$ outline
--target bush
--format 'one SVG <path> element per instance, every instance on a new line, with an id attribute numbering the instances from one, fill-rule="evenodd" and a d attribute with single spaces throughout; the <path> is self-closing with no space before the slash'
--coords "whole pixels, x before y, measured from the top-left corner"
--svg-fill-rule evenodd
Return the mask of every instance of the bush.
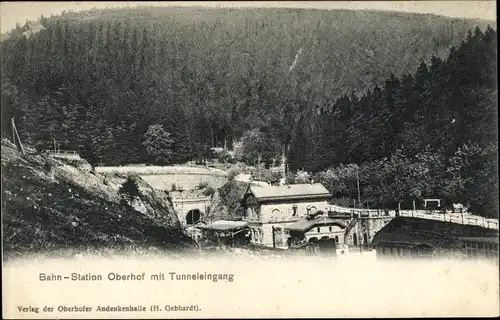
<path id="1" fill-rule="evenodd" d="M 239 162 L 238 163 L 228 170 L 227 176 L 229 180 L 233 180 L 237 175 L 244 171 L 245 166 L 243 163 Z"/>
<path id="2" fill-rule="evenodd" d="M 205 188 L 209 187 L 209 184 L 206 182 L 201 182 L 195 187 L 199 190 L 205 189 Z"/>
<path id="3" fill-rule="evenodd" d="M 285 183 L 288 184 L 295 184 L 295 175 L 291 172 L 287 172 L 285 179 Z"/>
<path id="4" fill-rule="evenodd" d="M 295 183 L 300 184 L 309 183 L 310 179 L 310 177 L 309 173 L 305 171 L 301 171 L 299 170 L 296 174 L 294 179 L 295 181 Z"/>
<path id="5" fill-rule="evenodd" d="M 227 176 L 228 180 L 234 180 L 234 178 L 241 172 L 239 172 L 235 170 L 230 169 L 228 172 Z"/>
<path id="6" fill-rule="evenodd" d="M 213 187 L 209 186 L 205 188 L 202 193 L 203 193 L 203 195 L 207 196 L 211 196 L 215 193 L 215 189 Z"/>
<path id="7" fill-rule="evenodd" d="M 217 155 L 217 160 L 221 163 L 228 163 L 232 164 L 235 162 L 232 155 L 227 152 L 228 151 L 223 151 Z"/>

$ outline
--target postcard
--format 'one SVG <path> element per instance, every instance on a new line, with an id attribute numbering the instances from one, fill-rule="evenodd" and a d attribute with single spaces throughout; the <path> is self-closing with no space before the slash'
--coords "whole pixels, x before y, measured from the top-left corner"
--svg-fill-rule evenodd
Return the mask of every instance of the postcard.
<path id="1" fill-rule="evenodd" d="M 499 269 L 497 53 L 496 1 L 254 1 L 250 2 L 1 2 L 2 240 L 2 311 L 5 319 L 322 318 L 499 316 Z"/>

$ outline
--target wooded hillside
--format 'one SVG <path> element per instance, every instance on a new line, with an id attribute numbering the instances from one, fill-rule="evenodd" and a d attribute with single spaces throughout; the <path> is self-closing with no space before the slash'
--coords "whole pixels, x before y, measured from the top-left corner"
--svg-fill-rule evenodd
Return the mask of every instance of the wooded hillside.
<path id="1" fill-rule="evenodd" d="M 392 71 L 397 77 L 413 71 L 421 61 L 429 60 L 432 55 L 445 56 L 449 47 L 463 39 L 468 29 L 484 23 L 480 21 L 451 19 L 435 16 L 380 12 L 334 10 L 253 9 L 141 8 L 140 9 L 98 10 L 40 19 L 44 29 L 26 39 L 22 34 L 29 26 L 12 31 L 10 39 L 2 42 L 3 109 L 8 120 L 15 115 L 25 135 L 41 146 L 47 148 L 53 145 L 52 137 L 56 137 L 64 149 L 81 149 L 93 161 L 101 160 L 107 164 L 131 163 L 148 159 L 142 138 L 150 125 L 161 124 L 174 141 L 172 162 L 182 161 L 201 150 L 213 146 L 222 146 L 226 138 L 229 144 L 250 129 L 267 129 L 279 145 L 287 139 L 301 111 L 312 114 L 344 93 L 365 91 L 384 80 Z"/>
<path id="2" fill-rule="evenodd" d="M 89 162 L 110 165 L 144 162 L 163 164 L 176 163 L 203 156 L 209 147 L 228 145 L 230 149 L 239 140 L 242 160 L 251 164 L 259 154 L 266 163 L 277 157 L 286 143 L 290 169 L 324 172 L 357 166 L 367 171 L 361 184 L 374 191 L 369 199 L 376 202 L 444 194 L 451 199 L 473 199 L 483 211 L 493 212 L 492 192 L 499 189 L 496 177 L 497 150 L 496 31 L 481 21 L 402 13 L 334 10 L 156 8 L 90 11 L 40 19 L 43 29 L 26 37 L 23 33 L 31 26 L 17 27 L 2 44 L 2 136 L 10 135 L 8 121 L 15 116 L 22 137 L 41 149 L 52 148 L 54 137 L 63 149 L 77 149 Z M 418 180 L 427 188 L 413 188 Z M 423 173 L 434 172 L 425 181 Z M 356 197 L 347 189 L 340 192 Z"/>

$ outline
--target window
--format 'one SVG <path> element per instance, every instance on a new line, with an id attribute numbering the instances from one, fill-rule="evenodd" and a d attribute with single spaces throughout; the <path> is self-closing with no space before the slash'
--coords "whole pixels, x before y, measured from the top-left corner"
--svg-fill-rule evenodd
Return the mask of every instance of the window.
<path id="1" fill-rule="evenodd" d="M 293 215 L 291 216 L 296 216 L 297 214 L 297 205 L 293 205 L 292 207 L 293 211 Z"/>
<path id="2" fill-rule="evenodd" d="M 279 219 L 281 215 L 281 213 L 279 209 L 276 209 L 272 210 L 272 218 L 275 218 L 276 220 L 280 220 Z"/>
<path id="3" fill-rule="evenodd" d="M 320 233 L 320 227 L 317 227 L 317 232 Z"/>
<path id="4" fill-rule="evenodd" d="M 332 227 L 330 225 L 329 230 L 329 232 L 332 232 Z"/>
<path id="5" fill-rule="evenodd" d="M 337 236 L 335 236 L 335 242 L 338 243 L 339 243 L 339 237 Z"/>
<path id="6" fill-rule="evenodd" d="M 246 213 L 248 218 L 251 219 L 253 218 L 253 212 L 252 208 L 247 208 Z"/>

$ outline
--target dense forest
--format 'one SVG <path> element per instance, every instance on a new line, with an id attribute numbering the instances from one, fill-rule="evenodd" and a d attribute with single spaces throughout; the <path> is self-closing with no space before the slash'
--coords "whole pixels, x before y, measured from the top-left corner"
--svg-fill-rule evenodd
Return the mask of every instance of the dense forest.
<path id="1" fill-rule="evenodd" d="M 321 108 L 318 115 L 312 115 L 312 125 L 307 124 L 307 113 L 300 114 L 289 154 L 289 163 L 293 170 L 301 168 L 317 173 L 312 176 L 326 185 L 335 196 L 356 199 L 356 181 L 359 176 L 365 205 L 377 207 L 406 202 L 406 207 L 411 208 L 409 202 L 427 197 L 436 197 L 444 199 L 448 206 L 453 202 L 462 202 L 469 206 L 472 211 L 481 215 L 498 217 L 498 146 L 497 53 L 497 32 L 488 26 L 484 32 L 477 28 L 469 32 L 465 40 L 459 45 L 451 48 L 447 60 L 433 56 L 429 64 L 420 63 L 415 74 L 406 74 L 399 78 L 391 74 L 382 86 L 378 86 L 361 96 L 345 95 Z M 311 176 L 306 173 L 306 180 Z"/>
<path id="2" fill-rule="evenodd" d="M 242 161 L 253 163 L 258 156 L 269 165 L 286 147 L 290 171 L 303 170 L 313 172 L 335 195 L 356 197 L 355 184 L 348 181 L 359 174 L 365 203 L 372 206 L 431 196 L 466 202 L 481 214 L 496 215 L 497 169 L 496 31 L 481 21 L 453 19 L 438 16 L 366 11 L 269 9 L 142 8 L 90 11 L 40 19 L 41 31 L 28 33 L 33 23 L 17 27 L 2 42 L 2 136 L 10 136 L 9 123 L 11 116 L 16 119 L 22 138 L 39 149 L 51 149 L 55 140 L 64 149 L 77 150 L 92 163 L 112 165 L 145 162 L 161 164 L 174 163 L 204 157 L 209 147 L 227 145 L 236 151 Z"/>

